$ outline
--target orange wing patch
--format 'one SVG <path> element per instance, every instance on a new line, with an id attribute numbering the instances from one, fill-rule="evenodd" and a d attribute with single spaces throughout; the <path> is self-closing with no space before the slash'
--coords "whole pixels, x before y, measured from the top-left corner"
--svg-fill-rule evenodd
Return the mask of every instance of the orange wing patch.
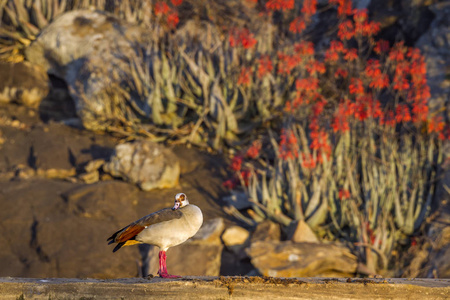
<path id="1" fill-rule="evenodd" d="M 120 243 L 125 242 L 131 239 L 141 232 L 141 231 L 146 228 L 144 226 L 136 225 L 131 225 L 125 229 L 116 236 L 114 240 L 116 243 Z"/>

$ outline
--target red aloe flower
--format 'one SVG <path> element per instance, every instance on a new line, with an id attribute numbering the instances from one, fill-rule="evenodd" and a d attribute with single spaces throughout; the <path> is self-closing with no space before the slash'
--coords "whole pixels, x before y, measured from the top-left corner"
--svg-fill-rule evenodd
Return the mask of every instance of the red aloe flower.
<path id="1" fill-rule="evenodd" d="M 262 147 L 262 143 L 258 140 L 254 140 L 252 144 L 248 149 L 246 153 L 246 156 L 249 158 L 254 159 L 258 156 L 260 152 Z"/>
<path id="2" fill-rule="evenodd" d="M 448 124 L 447 124 L 444 129 L 440 132 L 439 133 L 438 139 L 439 137 L 439 139 L 444 141 L 446 140 L 450 140 L 450 125 Z"/>
<path id="3" fill-rule="evenodd" d="M 317 5 L 317 0 L 304 0 L 303 2 L 303 6 L 301 10 L 301 12 L 306 16 L 304 17 L 309 18 L 316 13 L 317 9 L 316 7 Z"/>
<path id="4" fill-rule="evenodd" d="M 315 168 L 317 164 L 317 160 L 310 154 L 308 154 L 302 153 L 302 159 L 301 166 L 304 168 L 309 169 L 313 169 Z"/>
<path id="5" fill-rule="evenodd" d="M 398 91 L 409 90 L 410 86 L 406 77 L 409 71 L 409 65 L 406 61 L 402 61 L 397 63 L 393 79 L 393 88 Z"/>
<path id="6" fill-rule="evenodd" d="M 369 59 L 365 70 L 366 75 L 371 78 L 374 78 L 380 75 L 378 74 L 381 74 L 380 63 L 380 62 L 381 61 L 373 59 Z"/>
<path id="7" fill-rule="evenodd" d="M 313 116 L 319 116 L 323 111 L 326 104 L 326 101 L 324 101 L 320 100 L 316 102 L 312 107 Z"/>
<path id="8" fill-rule="evenodd" d="M 339 24 L 338 29 L 338 37 L 342 40 L 349 40 L 354 37 L 355 33 L 355 29 L 353 24 L 351 20 L 347 20 Z"/>
<path id="9" fill-rule="evenodd" d="M 419 59 L 411 61 L 410 66 L 411 81 L 412 81 L 414 85 L 426 84 L 426 65 L 424 59 L 424 57 L 420 57 Z"/>
<path id="10" fill-rule="evenodd" d="M 179 19 L 178 14 L 177 12 L 171 12 L 167 17 L 167 23 L 170 28 L 176 28 L 177 24 L 179 23 Z"/>
<path id="11" fill-rule="evenodd" d="M 261 78 L 270 73 L 273 69 L 272 61 L 268 55 L 264 55 L 260 57 L 258 61 L 258 74 L 257 72 L 258 78 Z"/>
<path id="12" fill-rule="evenodd" d="M 317 78 L 305 78 L 301 79 L 297 79 L 296 82 L 296 87 L 297 91 L 314 91 L 318 90 L 319 84 L 319 82 Z"/>
<path id="13" fill-rule="evenodd" d="M 339 53 L 335 51 L 328 49 L 325 54 L 325 61 L 331 62 L 335 62 L 339 60 Z"/>
<path id="14" fill-rule="evenodd" d="M 442 116 L 436 116 L 432 118 L 431 118 L 428 123 L 428 133 L 432 133 L 434 132 L 439 133 L 443 131 L 445 124 L 443 121 Z"/>
<path id="15" fill-rule="evenodd" d="M 229 42 L 231 47 L 236 47 L 240 45 L 241 45 L 246 49 L 250 49 L 254 47 L 256 45 L 257 41 L 254 37 L 253 33 L 250 32 L 249 29 L 245 28 L 232 28 L 230 31 Z"/>
<path id="16" fill-rule="evenodd" d="M 251 80 L 251 68 L 242 67 L 241 70 L 238 80 L 237 84 L 240 85 L 244 86 L 248 86 L 250 84 Z"/>
<path id="17" fill-rule="evenodd" d="M 314 59 L 314 61 L 307 65 L 306 68 L 307 70 L 311 75 L 315 75 L 316 73 L 323 74 L 327 71 L 326 70 L 325 66 L 322 62 L 316 61 Z"/>
<path id="18" fill-rule="evenodd" d="M 269 10 L 275 11 L 280 10 L 289 10 L 294 8 L 294 0 L 269 0 L 266 4 L 266 8 Z"/>
<path id="19" fill-rule="evenodd" d="M 235 155 L 232 159 L 231 165 L 230 166 L 231 170 L 236 171 L 240 171 L 242 167 L 243 157 L 239 155 Z"/>
<path id="20" fill-rule="evenodd" d="M 389 53 L 388 58 L 393 61 L 398 61 L 396 62 L 403 61 L 405 58 L 405 54 L 407 50 L 408 49 L 404 46 L 404 42 L 402 41 L 397 43 L 392 47 L 392 48 Z"/>
<path id="21" fill-rule="evenodd" d="M 178 6 L 182 4 L 183 0 L 171 0 L 171 2 L 174 6 Z"/>
<path id="22" fill-rule="evenodd" d="M 154 7 L 155 15 L 158 16 L 166 15 L 169 11 L 170 9 L 168 5 L 164 2 L 156 2 Z"/>
<path id="23" fill-rule="evenodd" d="M 347 119 L 345 117 L 341 116 L 335 116 L 333 119 L 331 127 L 332 127 L 334 132 L 340 132 L 344 133 L 348 131 L 349 131 L 349 123 Z"/>
<path id="24" fill-rule="evenodd" d="M 229 179 L 225 181 L 222 183 L 223 187 L 228 188 L 226 189 L 232 190 L 237 186 L 238 182 L 235 178 L 233 179 Z"/>
<path id="25" fill-rule="evenodd" d="M 338 15 L 341 16 L 351 15 L 352 13 L 352 0 L 329 0 L 329 3 L 338 5 Z"/>
<path id="26" fill-rule="evenodd" d="M 377 34 L 380 30 L 380 23 L 371 21 L 372 22 L 366 22 L 363 24 L 362 25 L 361 34 L 364 36 L 369 36 L 369 37 Z M 359 30 L 358 28 L 358 32 L 359 34 Z"/>
<path id="27" fill-rule="evenodd" d="M 339 198 L 341 201 L 345 199 L 349 199 L 351 195 L 349 191 L 350 190 L 344 189 L 340 189 L 339 192 Z"/>
<path id="28" fill-rule="evenodd" d="M 359 23 L 362 24 L 368 20 L 368 18 L 367 9 L 354 9 L 353 12 L 353 19 L 355 23 Z"/>
<path id="29" fill-rule="evenodd" d="M 304 103 L 308 103 L 313 100 L 322 98 L 318 92 L 317 92 L 319 84 L 319 80 L 317 78 L 313 78 L 309 78 L 297 79 L 296 82 L 296 95 L 291 104 L 286 107 L 286 111 L 291 111 Z"/>
<path id="30" fill-rule="evenodd" d="M 348 99 L 347 101 L 343 101 L 339 104 L 338 109 L 335 114 L 333 120 L 331 127 L 332 127 L 334 132 L 339 132 L 339 131 L 343 133 L 349 131 L 349 127 L 348 116 L 352 114 L 352 109 L 349 104 L 349 103 Z"/>
<path id="31" fill-rule="evenodd" d="M 414 102 L 413 105 L 412 109 L 413 115 L 413 122 L 426 121 L 428 114 L 429 109 L 427 104 L 425 103 L 427 102 Z"/>
<path id="32" fill-rule="evenodd" d="M 340 53 L 344 53 L 346 50 L 343 43 L 341 41 L 337 41 L 335 40 L 330 42 L 330 50 L 335 51 Z"/>
<path id="33" fill-rule="evenodd" d="M 368 87 L 380 89 L 385 88 L 389 85 L 389 79 L 387 75 L 385 74 L 381 74 L 378 76 L 373 78 Z"/>
<path id="34" fill-rule="evenodd" d="M 351 78 L 349 88 L 350 95 L 351 94 L 361 95 L 364 94 L 364 87 L 361 79 L 357 78 Z"/>
<path id="35" fill-rule="evenodd" d="M 381 116 L 379 121 L 380 123 L 380 125 L 385 125 L 390 127 L 394 127 L 396 124 L 396 118 L 394 117 L 394 113 L 393 111 L 389 111 L 387 112 Z"/>
<path id="36" fill-rule="evenodd" d="M 294 50 L 298 56 L 310 56 L 314 55 L 314 44 L 311 42 L 306 42 L 304 43 L 298 43 L 294 45 Z"/>
<path id="37" fill-rule="evenodd" d="M 278 55 L 279 61 L 277 74 L 290 74 L 292 69 L 293 69 L 298 65 L 299 61 L 298 57 L 291 55 L 285 54 L 280 52 Z"/>
<path id="38" fill-rule="evenodd" d="M 366 67 L 365 72 L 366 74 L 371 80 L 369 87 L 382 89 L 383 88 L 387 87 L 389 84 L 389 79 L 387 75 L 382 73 L 380 64 L 379 60 L 371 59 L 370 59 Z"/>
<path id="39" fill-rule="evenodd" d="M 289 27 L 289 31 L 291 31 L 293 33 L 301 33 L 306 27 L 306 23 L 303 17 L 302 16 L 298 16 L 300 17 L 296 17 L 290 24 Z"/>
<path id="40" fill-rule="evenodd" d="M 338 68 L 335 73 L 334 76 L 336 78 L 343 77 L 341 78 L 346 78 L 348 76 L 348 72 L 346 70 L 339 68 Z"/>
<path id="41" fill-rule="evenodd" d="M 377 41 L 375 48 L 374 46 L 374 50 L 377 54 L 381 55 L 379 54 L 385 53 L 389 51 L 389 42 L 385 40 L 381 40 Z"/>
<path id="42" fill-rule="evenodd" d="M 330 157 L 332 149 L 328 141 L 328 133 L 327 133 L 323 130 L 315 130 L 311 131 L 310 136 L 312 140 L 310 145 L 310 149 L 318 151 L 317 152 L 317 161 L 320 163 L 324 162 L 323 161 L 323 155 L 325 155 L 327 159 Z"/>
<path id="43" fill-rule="evenodd" d="M 278 155 L 281 159 L 286 160 L 291 158 L 298 157 L 298 144 L 297 139 L 293 132 L 289 130 L 282 129 L 280 141 L 279 146 L 279 153 Z"/>
<path id="44" fill-rule="evenodd" d="M 351 49 L 349 49 L 346 54 L 345 53 L 344 59 L 348 61 L 353 61 L 357 59 L 358 57 L 357 49 L 353 48 Z"/>
<path id="45" fill-rule="evenodd" d="M 332 41 L 331 40 L 329 50 L 328 48 L 325 54 L 325 60 L 333 62 L 338 60 L 339 58 L 339 53 L 345 53 L 346 49 L 344 47 L 343 43 L 339 41 Z"/>
<path id="46" fill-rule="evenodd" d="M 240 175 L 243 181 L 244 181 L 244 185 L 247 186 L 248 186 L 250 177 L 251 177 L 251 172 L 248 170 L 242 170 L 240 173 Z"/>
<path id="47" fill-rule="evenodd" d="M 404 104 L 399 104 L 398 106 L 397 104 L 395 118 L 397 123 L 406 122 L 408 122 L 412 120 L 410 112 L 408 106 Z"/>

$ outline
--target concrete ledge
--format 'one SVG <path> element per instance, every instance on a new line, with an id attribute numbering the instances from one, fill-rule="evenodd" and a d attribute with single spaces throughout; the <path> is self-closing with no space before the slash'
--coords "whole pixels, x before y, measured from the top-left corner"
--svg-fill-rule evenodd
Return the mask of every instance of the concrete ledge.
<path id="1" fill-rule="evenodd" d="M 252 277 L 236 277 L 186 277 L 178 279 L 162 279 L 158 277 L 148 278 L 135 278 L 108 280 L 86 279 L 68 279 L 58 278 L 50 279 L 0 278 L 0 299 L 148 299 L 153 297 L 163 299 L 287 299 L 387 299 L 450 299 L 450 279 L 398 279 L 316 278 L 290 278 Z"/>

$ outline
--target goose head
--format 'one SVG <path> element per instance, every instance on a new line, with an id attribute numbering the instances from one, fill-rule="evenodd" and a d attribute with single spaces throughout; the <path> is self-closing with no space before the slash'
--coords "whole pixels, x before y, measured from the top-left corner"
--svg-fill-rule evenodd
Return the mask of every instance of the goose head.
<path id="1" fill-rule="evenodd" d="M 172 210 L 175 210 L 183 207 L 189 204 L 189 202 L 186 195 L 183 193 L 178 193 L 175 197 L 175 202 L 173 207 Z"/>

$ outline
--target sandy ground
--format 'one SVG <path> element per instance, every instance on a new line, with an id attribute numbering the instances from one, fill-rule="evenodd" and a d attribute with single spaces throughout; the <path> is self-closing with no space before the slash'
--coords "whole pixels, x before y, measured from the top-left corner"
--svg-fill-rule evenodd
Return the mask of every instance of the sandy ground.
<path id="1" fill-rule="evenodd" d="M 178 279 L 162 279 L 157 277 L 149 278 L 134 278 L 110 280 L 78 279 L 37 279 L 15 278 L 0 278 L 0 294 L 2 299 L 147 299 L 151 298 L 170 299 L 312 299 L 450 299 L 450 279 L 379 279 L 335 278 L 290 278 L 254 277 L 186 277 Z"/>

